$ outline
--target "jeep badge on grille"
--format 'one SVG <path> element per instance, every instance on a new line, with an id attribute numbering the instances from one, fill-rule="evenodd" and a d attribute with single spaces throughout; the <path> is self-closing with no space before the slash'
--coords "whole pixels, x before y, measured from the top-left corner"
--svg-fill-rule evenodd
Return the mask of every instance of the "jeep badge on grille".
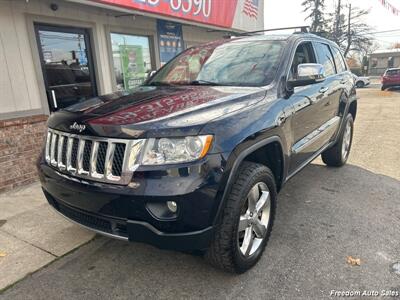
<path id="1" fill-rule="evenodd" d="M 84 129 L 85 131 L 86 125 L 80 124 L 79 124 L 76 122 L 74 122 L 69 128 L 73 130 L 76 130 L 80 132 L 81 133 Z"/>

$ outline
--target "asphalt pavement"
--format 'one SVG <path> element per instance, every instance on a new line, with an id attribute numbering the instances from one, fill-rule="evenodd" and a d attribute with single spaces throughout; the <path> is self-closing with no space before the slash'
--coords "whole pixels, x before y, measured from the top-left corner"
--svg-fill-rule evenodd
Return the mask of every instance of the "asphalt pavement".
<path id="1" fill-rule="evenodd" d="M 100 237 L 27 277 L 0 294 L 0 299 L 149 299 L 316 299 L 331 298 L 341 292 L 366 292 L 371 296 L 362 297 L 357 295 L 351 299 L 394 299 L 382 296 L 384 291 L 400 294 L 400 269 L 396 263 L 400 262 L 400 152 L 399 148 L 400 132 L 400 90 L 381 92 L 376 85 L 359 91 L 359 100 L 353 147 L 348 164 L 341 168 L 328 168 L 318 159 L 291 180 L 280 193 L 276 220 L 268 246 L 260 262 L 250 271 L 240 276 L 228 274 L 212 268 L 200 257 L 176 252 L 160 250 L 144 244 L 128 243 Z M 352 266 L 346 262 L 348 255 L 360 260 L 360 266 Z"/>

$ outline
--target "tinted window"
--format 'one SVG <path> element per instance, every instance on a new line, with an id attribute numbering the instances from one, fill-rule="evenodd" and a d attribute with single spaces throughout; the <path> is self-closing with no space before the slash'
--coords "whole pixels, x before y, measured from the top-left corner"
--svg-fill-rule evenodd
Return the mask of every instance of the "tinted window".
<path id="1" fill-rule="evenodd" d="M 394 75 L 400 75 L 400 69 L 394 69 L 392 70 L 387 70 L 385 75 L 393 76 Z"/>
<path id="2" fill-rule="evenodd" d="M 331 48 L 331 49 L 334 56 L 334 60 L 336 65 L 337 71 L 337 73 L 341 73 L 347 70 L 346 65 L 342 55 L 338 49 L 334 47 Z"/>
<path id="3" fill-rule="evenodd" d="M 311 42 L 304 42 L 299 45 L 296 50 L 291 67 L 290 72 L 289 78 L 296 78 L 297 76 L 297 69 L 299 64 L 312 63 L 316 63 L 316 61 L 314 51 Z"/>
<path id="4" fill-rule="evenodd" d="M 152 85 L 175 85 L 208 84 L 212 83 L 216 85 L 259 86 L 270 84 L 274 78 L 278 67 L 285 43 L 278 41 L 239 41 L 230 42 L 222 41 L 207 44 L 203 46 L 194 47 L 187 50 L 172 60 L 159 71 L 147 84 Z"/>
<path id="5" fill-rule="evenodd" d="M 316 43 L 316 50 L 319 61 L 324 67 L 325 71 L 325 76 L 330 76 L 336 74 L 334 60 L 328 44 Z"/>

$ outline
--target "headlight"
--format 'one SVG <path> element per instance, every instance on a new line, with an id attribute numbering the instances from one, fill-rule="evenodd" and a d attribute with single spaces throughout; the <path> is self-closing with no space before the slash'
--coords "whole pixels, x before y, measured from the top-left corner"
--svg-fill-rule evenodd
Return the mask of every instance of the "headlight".
<path id="1" fill-rule="evenodd" d="M 144 148 L 143 155 L 141 161 L 141 165 L 155 165 L 170 164 L 190 162 L 204 157 L 207 153 L 210 147 L 212 140 L 212 135 L 206 135 L 204 136 L 193 136 L 181 138 L 170 138 L 152 139 L 148 139 Z"/>

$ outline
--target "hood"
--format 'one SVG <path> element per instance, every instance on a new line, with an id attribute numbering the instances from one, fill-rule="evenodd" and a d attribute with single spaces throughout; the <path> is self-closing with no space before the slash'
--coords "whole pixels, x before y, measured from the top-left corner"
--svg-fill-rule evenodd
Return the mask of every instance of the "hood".
<path id="1" fill-rule="evenodd" d="M 193 135 L 197 134 L 203 126 L 213 119 L 229 114 L 256 103 L 265 97 L 266 90 L 256 87 L 226 87 L 204 86 L 142 86 L 129 93 L 120 92 L 98 97 L 79 103 L 52 115 L 49 121 L 49 127 L 69 132 L 75 132 L 79 128 L 85 127 L 83 134 L 111 137 L 130 138 Z"/>

